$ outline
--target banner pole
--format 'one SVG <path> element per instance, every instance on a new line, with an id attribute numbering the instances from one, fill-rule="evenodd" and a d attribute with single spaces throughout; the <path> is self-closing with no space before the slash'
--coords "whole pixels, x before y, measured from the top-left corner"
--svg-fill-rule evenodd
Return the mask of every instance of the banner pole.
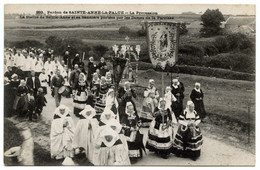
<path id="1" fill-rule="evenodd" d="M 164 72 L 163 71 L 165 70 L 162 69 L 162 98 L 164 98 Z M 162 119 L 163 127 L 165 122 L 164 117 L 164 113 L 162 110 L 163 115 L 162 113 Z"/>
<path id="2" fill-rule="evenodd" d="M 164 97 L 164 80 L 163 69 L 162 71 L 161 74 L 162 72 L 161 76 L 162 88 L 161 86 L 162 93 L 162 97 Z"/>

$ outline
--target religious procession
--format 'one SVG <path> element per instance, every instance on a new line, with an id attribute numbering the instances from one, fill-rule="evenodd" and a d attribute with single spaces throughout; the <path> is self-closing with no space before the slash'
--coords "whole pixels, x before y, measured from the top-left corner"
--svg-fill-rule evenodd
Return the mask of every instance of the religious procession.
<path id="1" fill-rule="evenodd" d="M 131 165 L 136 163 L 147 152 L 153 152 L 163 159 L 167 159 L 173 154 L 179 157 L 188 158 L 196 161 L 200 156 L 203 140 L 199 124 L 206 115 L 203 103 L 203 93 L 200 87 L 200 83 L 196 82 L 194 88 L 189 95 L 190 99 L 187 103 L 183 103 L 185 85 L 176 77 L 172 79 L 172 84 L 167 85 L 162 95 L 155 86 L 155 80 L 151 79 L 147 83 L 147 88 L 144 89 L 143 96 L 137 96 L 133 83 L 127 79 L 122 83 L 123 73 L 128 71 L 121 68 L 120 61 L 124 59 L 119 57 L 114 58 L 111 64 L 118 62 L 118 70 L 108 67 L 109 63 L 103 58 L 96 64 L 94 57 L 90 57 L 86 66 L 78 54 L 73 57 L 69 57 L 69 51 L 65 52 L 63 58 L 58 57 L 53 55 L 53 50 L 49 49 L 45 51 L 41 49 L 36 49 L 29 47 L 27 49 L 19 50 L 8 48 L 5 52 L 5 85 L 9 90 L 4 94 L 9 96 L 4 99 L 9 103 L 8 113 L 12 116 L 24 117 L 30 121 L 41 121 L 43 107 L 48 107 L 50 102 L 55 102 L 56 108 L 53 108 L 53 118 L 50 131 L 50 155 L 52 159 L 58 160 L 62 160 L 64 165 L 74 165 L 73 160 L 77 158 L 85 158 L 94 165 Z M 143 97 L 143 103 L 141 108 L 137 108 L 134 98 Z M 73 104 L 73 110 L 63 104 L 64 97 L 70 100 Z M 47 94 L 52 96 L 52 100 L 45 100 Z M 143 134 L 142 129 L 148 129 L 148 134 Z M 177 133 L 174 135 L 174 128 L 177 128 Z M 75 125 L 73 117 L 78 120 Z M 145 142 L 144 135 L 149 136 Z"/>

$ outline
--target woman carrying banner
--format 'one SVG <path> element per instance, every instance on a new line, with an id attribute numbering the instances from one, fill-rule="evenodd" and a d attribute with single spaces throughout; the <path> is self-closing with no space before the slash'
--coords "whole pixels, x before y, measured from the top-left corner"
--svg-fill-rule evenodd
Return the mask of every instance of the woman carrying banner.
<path id="1" fill-rule="evenodd" d="M 79 112 L 81 112 L 85 107 L 87 101 L 88 95 L 87 89 L 88 85 L 87 86 L 86 75 L 85 77 L 84 73 L 80 73 L 78 82 L 75 87 L 75 91 L 74 89 L 73 92 L 74 100 L 73 98 L 74 106 L 74 113 L 78 118 L 79 116 Z"/>
<path id="2" fill-rule="evenodd" d="M 173 94 L 171 92 L 171 87 L 169 86 L 167 86 L 165 90 L 165 94 L 164 95 L 166 102 L 166 108 L 167 108 L 171 111 L 172 119 L 172 123 L 177 124 L 177 120 L 174 113 L 173 112 L 171 106 L 173 101 L 174 102 L 177 100 Z"/>
<path id="3" fill-rule="evenodd" d="M 172 150 L 172 139 L 173 133 L 171 125 L 172 125 L 172 117 L 170 111 L 166 106 L 166 101 L 164 98 L 160 98 L 159 105 L 156 109 L 154 113 L 155 118 L 151 123 L 148 133 L 148 139 L 146 144 L 146 148 L 150 150 L 148 151 L 154 152 L 163 158 L 166 159 L 168 158 Z"/>
<path id="4" fill-rule="evenodd" d="M 142 126 L 145 127 L 149 127 L 151 122 L 153 119 L 153 113 L 156 107 L 158 107 L 158 103 L 159 93 L 157 89 L 154 85 L 154 83 L 155 83 L 153 79 L 151 79 L 150 78 L 148 87 L 145 89 L 144 93 L 144 97 L 142 109 L 141 113 L 140 118 L 142 122 Z"/>
<path id="5" fill-rule="evenodd" d="M 201 131 L 198 125 L 201 121 L 199 116 L 194 109 L 194 105 L 192 101 L 188 101 L 187 104 L 186 109 L 185 109 L 183 114 L 181 114 L 179 118 L 179 122 L 180 124 L 176 135 L 174 140 L 173 149 L 173 153 L 175 153 L 177 157 L 178 156 L 189 157 L 195 161 L 200 155 L 201 151 L 201 147 L 203 142 L 202 137 Z"/>

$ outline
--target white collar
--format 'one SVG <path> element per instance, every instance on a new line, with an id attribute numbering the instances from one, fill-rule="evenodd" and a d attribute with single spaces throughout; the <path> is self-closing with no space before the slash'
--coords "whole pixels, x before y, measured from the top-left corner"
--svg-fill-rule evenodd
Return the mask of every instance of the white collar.
<path id="1" fill-rule="evenodd" d="M 172 85 L 176 90 L 178 87 L 178 85 L 176 85 L 172 84 Z"/>
<path id="2" fill-rule="evenodd" d="M 201 93 L 201 89 L 200 88 L 198 89 L 194 88 L 194 90 L 200 93 Z"/>

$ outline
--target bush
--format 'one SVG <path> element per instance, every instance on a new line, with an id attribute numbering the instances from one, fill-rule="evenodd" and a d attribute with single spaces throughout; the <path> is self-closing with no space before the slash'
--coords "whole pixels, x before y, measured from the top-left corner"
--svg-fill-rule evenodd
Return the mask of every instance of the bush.
<path id="1" fill-rule="evenodd" d="M 253 56 L 237 53 L 228 53 L 224 54 L 220 54 L 213 57 L 210 57 L 210 60 L 206 63 L 208 63 L 207 66 L 209 67 L 220 68 L 229 69 L 235 71 L 245 72 L 250 73 L 255 73 L 255 57 Z"/>
<path id="2" fill-rule="evenodd" d="M 210 56 L 218 54 L 219 52 L 218 48 L 217 47 L 216 48 L 214 44 L 210 43 L 211 44 L 206 44 L 204 47 L 204 55 Z"/>
<path id="3" fill-rule="evenodd" d="M 187 74 L 204 76 L 211 77 L 222 78 L 227 79 L 240 80 L 255 81 L 255 74 L 253 74 L 238 72 L 225 69 L 213 68 L 202 67 L 196 66 L 178 65 L 177 65 L 172 69 L 173 73 L 180 73 Z M 157 67 L 158 68 L 154 68 L 152 64 L 139 62 L 139 70 L 143 70 L 154 69 L 157 71 L 162 71 L 161 68 Z"/>
<path id="4" fill-rule="evenodd" d="M 35 47 L 37 48 L 45 46 L 40 42 L 35 40 L 27 40 L 23 41 L 18 41 L 5 43 L 8 44 L 9 47 L 14 47 L 23 49 L 26 48 L 31 47 Z"/>
<path id="5" fill-rule="evenodd" d="M 229 54 L 218 54 L 218 55 L 210 57 L 210 58 L 207 64 L 208 67 L 221 68 L 228 69 L 232 69 L 232 67 L 234 64 L 233 62 L 235 61 L 233 60 L 232 56 L 229 56 Z"/>
<path id="6" fill-rule="evenodd" d="M 241 50 L 249 48 L 250 49 L 254 47 L 252 46 L 254 46 L 252 42 L 245 34 L 240 33 L 236 33 L 234 34 L 229 34 L 226 38 L 228 42 L 229 46 L 231 50 L 239 50 L 237 49 Z"/>
<path id="7" fill-rule="evenodd" d="M 214 42 L 213 41 L 214 46 L 218 49 L 219 53 L 224 53 L 229 51 L 230 50 L 229 47 L 229 41 L 228 43 L 227 38 L 223 37 L 219 37 L 217 38 L 216 38 Z"/>
<path id="8" fill-rule="evenodd" d="M 121 26 L 119 29 L 119 34 L 123 34 L 127 35 L 131 33 L 131 29 L 129 27 L 125 26 Z"/>
<path id="9" fill-rule="evenodd" d="M 137 34 L 139 37 L 146 36 L 147 32 L 146 34 L 146 30 L 142 29 L 140 30 L 139 31 L 138 29 Z"/>
<path id="10" fill-rule="evenodd" d="M 188 32 L 186 25 L 186 23 L 181 23 L 179 33 L 181 35 L 186 35 Z"/>
<path id="11" fill-rule="evenodd" d="M 93 47 L 95 54 L 96 52 L 98 56 L 103 57 L 105 53 L 109 50 L 106 46 L 102 45 L 97 45 Z"/>
<path id="12" fill-rule="evenodd" d="M 64 55 L 65 50 L 68 48 L 68 44 L 70 47 L 70 54 L 73 56 L 77 55 L 75 54 L 77 53 L 81 53 L 86 52 L 91 50 L 91 48 L 87 45 L 82 42 L 82 40 L 74 38 L 70 38 L 62 39 L 59 37 L 55 36 L 51 36 L 47 38 L 45 42 L 47 48 L 50 48 L 54 50 L 54 54 L 59 55 Z M 87 58 L 87 55 L 86 56 Z"/>
<path id="13" fill-rule="evenodd" d="M 191 44 L 187 45 L 189 44 L 185 45 L 180 45 L 179 48 L 179 53 L 181 54 L 185 54 L 193 56 L 196 56 L 200 58 L 204 56 L 204 52 L 202 47 L 200 46 L 202 45 Z"/>
<path id="14" fill-rule="evenodd" d="M 201 65 L 199 66 L 203 65 L 202 61 L 203 61 L 201 57 L 189 55 L 190 54 L 182 54 L 178 55 L 179 59 L 178 60 L 178 64 L 183 65 L 195 65 L 193 66 L 197 65 Z"/>

